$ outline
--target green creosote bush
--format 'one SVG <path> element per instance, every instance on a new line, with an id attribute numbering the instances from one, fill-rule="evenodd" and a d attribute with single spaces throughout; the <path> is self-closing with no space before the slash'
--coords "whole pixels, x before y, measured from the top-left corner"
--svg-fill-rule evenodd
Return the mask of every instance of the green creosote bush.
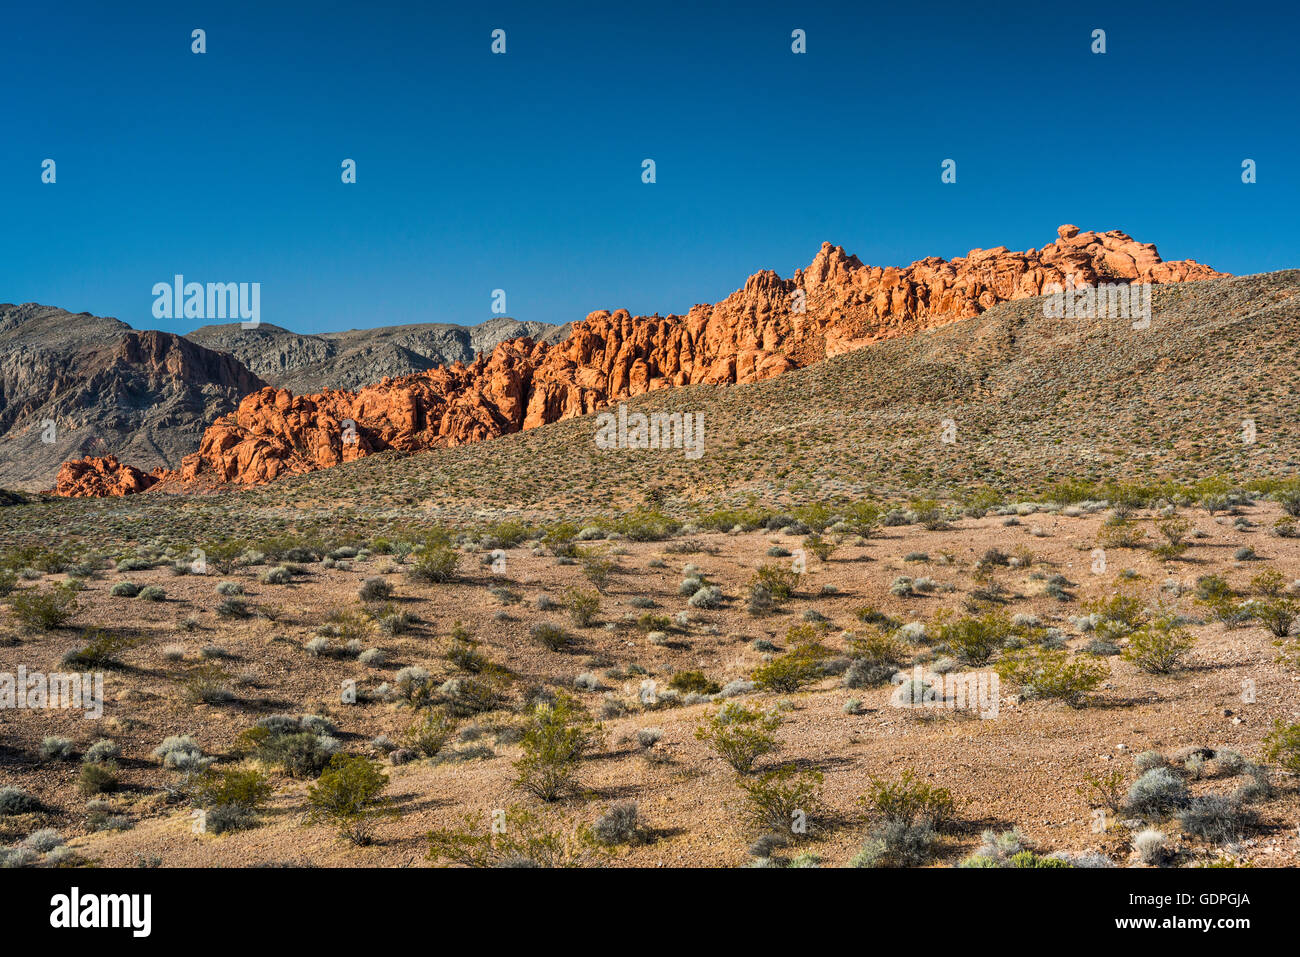
<path id="1" fill-rule="evenodd" d="M 1160 617 L 1144 625 L 1129 635 L 1127 645 L 1122 654 L 1123 659 L 1134 663 L 1143 671 L 1154 674 L 1167 674 L 1176 670 L 1195 645 L 1196 640 L 1186 629 L 1179 626 L 1176 617 L 1169 615 Z"/>
<path id="2" fill-rule="evenodd" d="M 27 631 L 50 631 L 62 626 L 76 614 L 80 607 L 75 588 L 65 585 L 59 585 L 46 590 L 33 589 L 16 592 L 9 596 L 10 607 L 19 624 Z"/>
<path id="3" fill-rule="evenodd" d="M 546 802 L 551 802 L 576 789 L 576 778 L 581 759 L 603 739 L 603 727 L 594 721 L 579 701 L 568 694 L 560 694 L 551 702 L 540 703 L 533 710 L 520 741 L 523 755 L 513 764 L 518 774 L 514 784 Z"/>
<path id="4" fill-rule="evenodd" d="M 335 754 L 314 785 L 308 788 L 308 821 L 330 823 L 345 838 L 355 845 L 362 846 L 372 842 L 374 829 L 380 819 L 395 815 L 383 794 L 389 779 L 369 760 L 363 757 Z"/>
<path id="5" fill-rule="evenodd" d="M 263 774 L 256 770 L 229 769 L 220 771 L 209 768 L 196 778 L 193 791 L 193 800 L 196 806 L 205 810 L 204 827 L 207 833 L 217 834 L 244 829 L 256 825 L 258 812 L 271 793 L 271 787 Z"/>
<path id="6" fill-rule="evenodd" d="M 694 732 L 696 738 L 705 743 L 739 774 L 749 774 L 758 759 L 777 750 L 778 744 L 774 734 L 781 723 L 781 717 L 773 712 L 764 712 L 749 708 L 737 701 L 730 701 L 704 719 Z"/>
<path id="7" fill-rule="evenodd" d="M 578 627 L 590 627 L 596 623 L 600 610 L 600 594 L 596 591 L 589 591 L 577 588 L 570 588 L 565 592 L 564 600 L 573 623 Z"/>
<path id="8" fill-rule="evenodd" d="M 752 679 L 761 689 L 791 694 L 823 676 L 821 663 L 830 656 L 829 650 L 817 643 L 799 644 L 790 651 L 773 659 L 753 672 Z"/>
<path id="9" fill-rule="evenodd" d="M 1101 685 L 1109 675 L 1109 669 L 1105 663 L 1093 657 L 1071 656 L 1068 651 L 1036 647 L 1032 647 L 1009 653 L 997 663 L 995 669 L 1000 679 L 1018 684 L 1026 697 L 1061 700 L 1073 708 L 1082 708 L 1087 702 L 1089 694 Z"/>
<path id="10" fill-rule="evenodd" d="M 791 840 L 797 841 L 807 836 L 815 827 L 815 820 L 820 810 L 818 794 L 824 775 L 815 771 L 800 772 L 794 765 L 784 765 L 751 779 L 741 778 L 737 783 L 745 794 L 747 804 L 746 819 L 757 832 L 789 835 Z"/>
<path id="11" fill-rule="evenodd" d="M 512 806 L 493 814 L 491 822 L 478 812 L 465 815 L 459 828 L 436 830 L 428 834 L 430 849 L 427 858 L 435 863 L 480 868 L 567 868 L 599 865 L 608 860 L 611 850 L 597 840 L 590 828 L 566 822 L 553 828 L 540 813 L 517 806 Z"/>

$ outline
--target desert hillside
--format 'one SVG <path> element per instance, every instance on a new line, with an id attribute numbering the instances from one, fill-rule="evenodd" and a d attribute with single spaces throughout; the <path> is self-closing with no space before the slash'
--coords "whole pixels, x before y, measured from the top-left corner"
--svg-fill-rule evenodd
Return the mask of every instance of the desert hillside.
<path id="1" fill-rule="evenodd" d="M 1210 279 L 1225 275 L 1191 260 L 1164 262 L 1153 247 L 1116 230 L 1100 233 L 1065 224 L 1042 250 L 975 249 L 948 262 L 933 256 L 902 269 L 866 266 L 842 249 L 825 242 L 809 267 L 784 280 L 769 270 L 752 275 L 742 288 L 718 304 L 696 306 L 685 316 L 631 317 L 626 311 L 596 312 L 570 327 L 564 340 L 510 340 L 474 360 L 372 384 L 359 390 L 296 395 L 287 389 L 264 389 L 245 398 L 236 410 L 213 423 L 177 473 L 162 474 L 160 484 L 196 489 L 224 483 L 256 484 L 336 465 L 383 451 L 408 452 L 474 443 L 596 411 L 624 398 L 686 385 L 760 382 L 876 342 L 900 338 L 976 315 L 998 303 L 1034 297 L 1064 287 L 1109 285 L 1128 299 L 1131 287 L 1148 296 L 1151 285 Z M 123 495 L 153 485 L 134 464 L 98 457 L 66 463 L 54 491 L 65 496 Z"/>

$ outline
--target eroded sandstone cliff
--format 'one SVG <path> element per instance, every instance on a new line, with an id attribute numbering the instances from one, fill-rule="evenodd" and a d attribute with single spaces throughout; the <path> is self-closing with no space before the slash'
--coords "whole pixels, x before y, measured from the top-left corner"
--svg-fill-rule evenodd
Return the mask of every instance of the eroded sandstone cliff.
<path id="1" fill-rule="evenodd" d="M 619 400 L 650 391 L 698 383 L 748 383 L 768 379 L 839 353 L 976 315 L 999 302 L 1043 295 L 1053 284 L 1164 283 L 1209 279 L 1226 275 L 1191 260 L 1163 262 L 1152 244 L 1139 243 L 1120 231 L 1099 233 L 1062 225 L 1057 240 L 1038 250 L 978 249 L 949 261 L 932 257 L 903 268 L 868 266 L 826 242 L 808 267 L 785 280 L 770 270 L 751 275 L 744 287 L 716 305 L 696 305 L 685 316 L 633 317 L 623 310 L 594 312 L 572 326 L 567 338 L 551 346 L 523 338 L 502 343 L 473 361 L 375 383 L 359 390 L 295 396 L 283 389 L 267 388 L 246 396 L 234 412 L 219 418 L 205 431 L 197 452 L 184 458 L 179 472 L 162 475 L 164 484 L 234 483 L 253 484 L 334 465 L 384 449 L 412 451 L 475 442 L 594 411 Z M 83 482 L 65 486 L 61 480 L 58 494 L 96 494 Z M 81 464 L 99 476 L 109 465 L 85 459 Z M 105 487 L 124 488 L 138 483 L 130 476 Z"/>

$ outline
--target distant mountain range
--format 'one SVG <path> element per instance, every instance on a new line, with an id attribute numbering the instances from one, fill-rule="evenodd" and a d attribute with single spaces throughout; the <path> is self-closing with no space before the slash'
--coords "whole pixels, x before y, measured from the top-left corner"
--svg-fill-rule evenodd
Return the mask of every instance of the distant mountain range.
<path id="1" fill-rule="evenodd" d="M 187 335 L 135 329 L 120 320 L 32 304 L 0 304 L 0 486 L 31 491 L 51 489 L 62 461 L 112 454 L 145 470 L 178 468 L 182 456 L 194 451 L 206 426 L 234 409 L 244 396 L 270 385 L 301 392 L 356 388 L 364 384 L 472 359 L 507 339 L 525 335 L 542 338 L 557 327 L 501 317 L 473 326 L 427 323 L 320 334 L 298 334 L 270 324 L 244 331 L 237 323 L 202 327 Z"/>
<path id="2" fill-rule="evenodd" d="M 268 323 L 246 331 L 237 323 L 204 326 L 185 335 L 191 342 L 233 356 L 268 383 L 301 394 L 333 389 L 356 389 L 382 380 L 460 362 L 471 362 L 479 352 L 489 352 L 500 342 L 524 336 L 540 339 L 556 328 L 548 324 L 501 317 L 472 326 L 437 323 L 411 324 L 319 334 L 299 334 Z"/>
<path id="3" fill-rule="evenodd" d="M 750 384 L 769 380 L 890 339 L 907 342 L 923 331 L 974 317 L 1001 303 L 1049 295 L 1047 321 L 1069 329 L 1076 318 L 1076 288 L 1090 291 L 1094 306 L 1135 308 L 1149 316 L 1150 285 L 1222 278 L 1226 275 L 1194 261 L 1163 261 L 1152 244 L 1138 242 L 1121 231 L 1095 232 L 1065 224 L 1041 250 L 977 249 L 951 260 L 931 256 L 903 268 L 870 266 L 826 242 L 807 267 L 784 279 L 769 269 L 753 274 L 740 289 L 716 304 L 696 305 L 685 315 L 633 317 L 624 310 L 595 312 L 539 341 L 525 338 L 501 342 L 462 367 L 437 366 L 394 378 L 425 349 L 464 341 L 443 329 L 380 329 L 322 337 L 304 337 L 262 328 L 251 335 L 232 327 L 195 338 L 241 355 L 264 379 L 301 383 L 299 389 L 263 389 L 242 399 L 237 410 L 213 421 L 179 469 L 148 476 L 138 462 L 95 456 L 65 463 L 58 475 L 57 493 L 75 496 L 122 495 L 160 484 L 174 491 L 199 490 L 229 483 L 248 485 L 333 466 L 381 451 L 414 452 L 478 442 L 594 412 L 636 395 L 692 385 Z M 346 377 L 361 388 L 311 392 L 309 383 Z"/>

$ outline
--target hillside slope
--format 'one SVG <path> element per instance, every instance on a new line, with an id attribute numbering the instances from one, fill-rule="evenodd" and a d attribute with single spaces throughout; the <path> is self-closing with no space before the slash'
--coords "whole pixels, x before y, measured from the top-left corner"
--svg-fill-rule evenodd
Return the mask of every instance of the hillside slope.
<path id="1" fill-rule="evenodd" d="M 756 502 L 772 506 L 878 495 L 955 494 L 980 486 L 1024 494 L 1065 479 L 1195 480 L 1222 473 L 1244 477 L 1295 475 L 1300 468 L 1300 380 L 1300 269 L 1156 288 L 1150 328 L 1135 331 L 1128 319 L 1046 319 L 1043 297 L 998 305 L 979 315 L 901 339 L 879 342 L 771 380 L 740 386 L 698 385 L 630 399 L 629 411 L 691 412 L 704 417 L 704 455 L 692 461 L 680 450 L 601 450 L 595 446 L 596 418 L 577 418 L 482 443 L 406 457 L 378 456 L 261 488 L 251 500 L 364 506 L 367 501 L 466 513 L 482 510 L 572 514 L 623 509 L 659 499 L 672 510 Z"/>
<path id="2" fill-rule="evenodd" d="M 254 484 L 335 465 L 384 450 L 413 451 L 477 442 L 596 411 L 620 399 L 693 384 L 748 383 L 769 379 L 875 342 L 902 337 L 976 315 L 997 303 L 1039 295 L 1054 284 L 1159 284 L 1211 278 L 1223 275 L 1192 261 L 1165 263 L 1154 248 L 1117 231 L 1099 233 L 1062 225 L 1056 241 L 1036 250 L 978 249 L 949 261 L 931 257 L 903 269 L 869 267 L 826 242 L 808 268 L 785 281 L 769 270 L 752 275 L 742 288 L 718 304 L 696 306 L 685 316 L 632 317 L 625 311 L 592 313 L 557 344 L 515 339 L 474 360 L 357 389 L 296 396 L 286 389 L 266 389 L 247 397 L 235 412 L 215 422 L 173 480 L 198 487 L 227 482 Z M 72 464 L 57 492 L 69 495 L 96 494 L 76 483 L 74 473 L 90 463 Z"/>

